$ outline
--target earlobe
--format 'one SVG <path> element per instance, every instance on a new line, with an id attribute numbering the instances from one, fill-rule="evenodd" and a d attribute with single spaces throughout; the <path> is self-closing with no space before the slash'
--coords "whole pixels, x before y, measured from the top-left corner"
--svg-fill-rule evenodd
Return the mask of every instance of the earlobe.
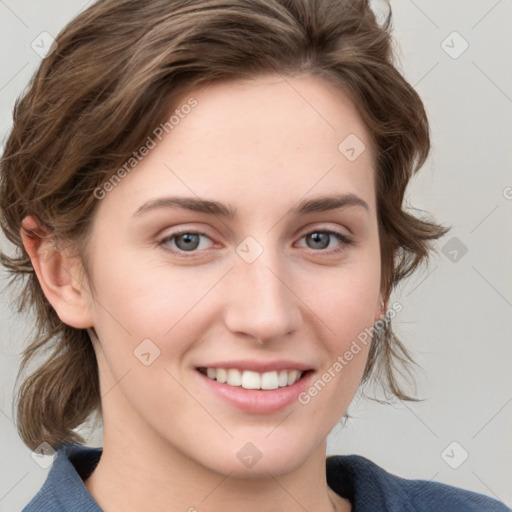
<path id="1" fill-rule="evenodd" d="M 76 257 L 72 258 L 67 250 L 58 247 L 51 231 L 33 216 L 26 216 L 22 223 L 21 234 L 24 246 L 29 256 L 43 292 L 63 322 L 75 328 L 88 328 L 92 326 L 92 316 L 90 311 L 91 297 L 89 293 L 78 280 L 80 273 L 80 263 Z"/>

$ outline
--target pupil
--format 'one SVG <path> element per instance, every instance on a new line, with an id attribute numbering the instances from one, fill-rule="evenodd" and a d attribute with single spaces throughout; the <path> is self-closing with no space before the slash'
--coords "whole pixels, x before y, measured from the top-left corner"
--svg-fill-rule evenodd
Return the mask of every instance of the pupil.
<path id="1" fill-rule="evenodd" d="M 326 242 L 328 238 L 328 235 L 325 233 L 313 233 L 311 236 L 312 239 L 315 244 L 319 242 L 320 242 L 321 247 L 319 248 L 323 248 L 327 247 L 328 243 L 326 245 L 325 241 Z M 324 238 L 324 242 L 322 245 L 322 236 Z"/>
<path id="2" fill-rule="evenodd" d="M 180 236 L 179 236 L 177 240 L 177 244 L 180 249 L 196 249 L 198 244 L 198 240 L 199 236 L 196 234 L 184 234 Z M 185 242 L 184 247 L 180 247 L 180 243 L 178 243 L 184 240 Z M 192 242 L 192 248 L 190 244 L 190 243 Z M 195 244 L 193 243 L 196 242 Z"/>

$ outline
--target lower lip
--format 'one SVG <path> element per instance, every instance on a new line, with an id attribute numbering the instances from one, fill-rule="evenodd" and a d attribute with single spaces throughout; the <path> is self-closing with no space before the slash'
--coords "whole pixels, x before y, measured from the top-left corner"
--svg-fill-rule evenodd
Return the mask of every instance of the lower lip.
<path id="1" fill-rule="evenodd" d="M 312 370 L 308 372 L 292 385 L 271 390 L 249 390 L 242 387 L 231 386 L 211 379 L 197 371 L 197 373 L 207 387 L 215 394 L 225 401 L 242 411 L 247 413 L 262 414 L 268 414 L 280 411 L 297 401 L 298 395 L 308 387 L 314 373 Z"/>

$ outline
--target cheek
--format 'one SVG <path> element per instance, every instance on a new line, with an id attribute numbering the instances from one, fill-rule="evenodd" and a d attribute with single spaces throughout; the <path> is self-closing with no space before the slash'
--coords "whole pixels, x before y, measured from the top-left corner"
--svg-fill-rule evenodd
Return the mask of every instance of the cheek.
<path id="1" fill-rule="evenodd" d="M 208 278 L 202 277 L 191 268 L 179 271 L 159 265 L 154 266 L 146 261 L 141 261 L 125 253 L 119 253 L 114 265 L 109 259 L 99 259 L 95 271 L 95 304 L 96 318 L 99 324 L 111 324 L 114 329 L 127 331 L 134 337 L 150 337 L 150 335 L 162 335 L 167 331 L 196 304 L 204 293 L 203 289 L 212 286 Z"/>
<path id="2" fill-rule="evenodd" d="M 350 337 L 357 335 L 359 331 L 373 325 L 379 301 L 380 289 L 380 265 L 378 259 L 369 259 L 366 263 L 358 258 L 358 261 L 348 264 L 321 276 L 317 276 L 316 280 L 310 282 L 310 286 L 315 286 L 315 292 L 310 294 L 311 303 L 315 304 L 313 308 L 324 321 L 326 325 L 331 331 L 332 336 L 337 340 L 346 340 Z"/>
<path id="3" fill-rule="evenodd" d="M 299 400 L 300 404 L 310 405 L 315 415 L 328 414 L 331 429 L 346 410 L 360 385 L 372 340 L 376 305 L 379 298 L 379 265 L 347 268 L 328 281 L 330 286 L 325 285 L 315 309 L 325 328 L 319 349 L 324 350 L 326 356 L 315 380 Z"/>
<path id="4" fill-rule="evenodd" d="M 205 323 L 199 323 L 198 311 L 202 315 L 200 300 L 207 290 L 208 280 L 196 273 L 196 277 L 193 281 L 186 275 L 163 268 L 151 268 L 147 265 L 136 264 L 127 254 L 119 254 L 115 264 L 106 259 L 98 259 L 95 269 L 95 329 L 102 342 L 99 357 L 106 389 L 114 388 L 122 379 L 123 396 L 112 393 L 112 399 L 123 401 L 125 397 L 145 415 L 151 418 L 152 411 L 161 410 L 161 401 L 165 396 L 165 405 L 171 409 L 184 406 L 183 391 L 168 371 L 179 380 L 181 378 L 174 365 L 169 366 L 169 357 L 180 361 L 192 339 L 198 339 Z M 164 416 L 161 421 L 171 421 L 170 417 Z"/>
<path id="5" fill-rule="evenodd" d="M 112 373 L 114 381 L 120 378 L 128 371 L 142 371 L 140 387 L 148 390 L 156 385 L 156 376 L 147 381 L 147 374 L 156 372 L 161 365 L 166 365 L 179 379 L 180 365 L 186 356 L 218 320 L 218 301 L 213 290 L 226 269 L 199 270 L 193 267 L 172 268 L 168 265 L 135 262 L 125 255 L 119 255 L 116 265 L 98 264 L 96 273 L 97 279 L 94 323 L 97 333 L 102 341 L 102 352 L 109 368 L 108 373 Z M 170 394 L 173 383 L 167 373 L 160 374 L 163 381 L 158 389 L 166 389 Z M 150 367 L 142 367 L 136 356 L 149 353 L 152 362 Z M 179 396 L 179 388 L 173 389 L 169 396 Z M 129 379 L 134 381 L 136 374 L 132 373 Z"/>
<path id="6" fill-rule="evenodd" d="M 327 401 L 332 399 L 337 412 L 343 412 L 350 402 L 359 385 L 365 367 L 372 339 L 376 310 L 379 301 L 380 285 L 380 259 L 371 257 L 365 260 L 363 255 L 357 263 L 340 269 L 324 282 L 315 309 L 325 324 L 324 348 L 328 354 L 319 377 L 331 389 L 324 395 Z M 322 389 L 322 382 L 316 386 Z"/>

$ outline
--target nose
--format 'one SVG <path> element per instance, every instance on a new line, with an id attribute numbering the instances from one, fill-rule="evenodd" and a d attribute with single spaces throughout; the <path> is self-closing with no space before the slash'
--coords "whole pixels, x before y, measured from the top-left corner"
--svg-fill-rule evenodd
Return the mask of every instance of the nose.
<path id="1" fill-rule="evenodd" d="M 225 325 L 234 334 L 256 339 L 259 343 L 264 344 L 283 337 L 297 330 L 300 324 L 302 317 L 300 310 L 301 299 L 294 293 L 294 285 L 291 271 L 285 269 L 284 262 L 272 255 L 270 250 L 266 249 L 255 261 L 249 263 L 239 256 L 235 256 L 235 268 L 230 272 L 226 282 L 227 302 L 225 314 Z"/>

